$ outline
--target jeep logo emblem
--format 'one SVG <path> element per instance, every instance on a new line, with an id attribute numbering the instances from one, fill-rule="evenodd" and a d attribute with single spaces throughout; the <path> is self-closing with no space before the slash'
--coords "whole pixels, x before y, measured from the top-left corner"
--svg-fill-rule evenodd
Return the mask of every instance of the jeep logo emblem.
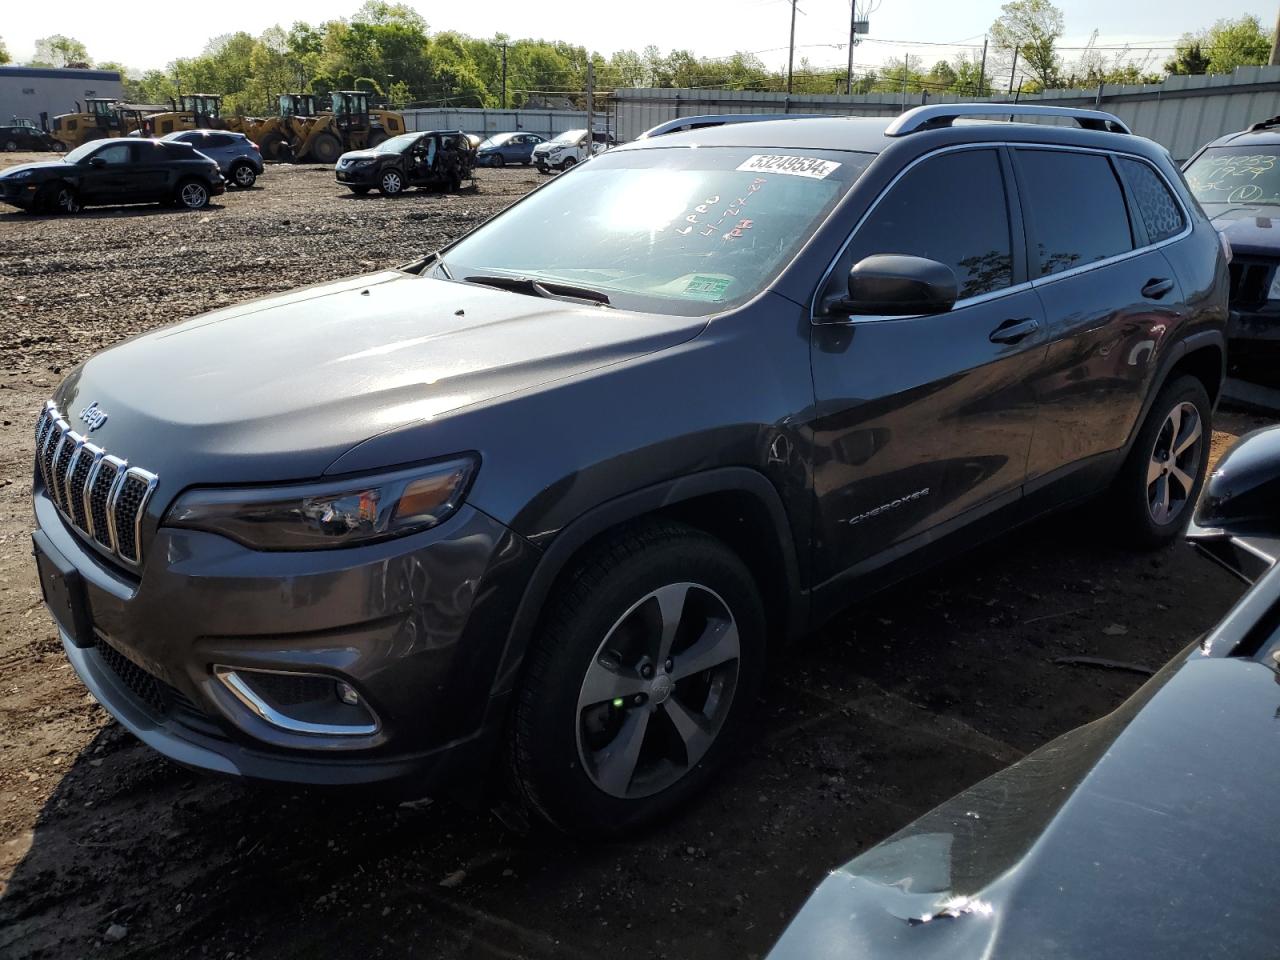
<path id="1" fill-rule="evenodd" d="M 106 423 L 108 419 L 108 414 L 99 407 L 98 403 L 95 400 L 79 412 L 79 418 L 88 425 L 88 429 L 92 432 Z"/>

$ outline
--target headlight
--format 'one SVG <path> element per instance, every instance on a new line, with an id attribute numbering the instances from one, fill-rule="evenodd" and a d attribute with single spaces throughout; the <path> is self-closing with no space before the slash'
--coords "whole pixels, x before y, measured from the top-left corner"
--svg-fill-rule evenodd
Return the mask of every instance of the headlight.
<path id="1" fill-rule="evenodd" d="M 351 162 L 351 166 L 362 167 L 366 167 L 375 163 L 375 159 L 359 159 Z"/>
<path id="2" fill-rule="evenodd" d="M 424 530 L 441 523 L 458 509 L 479 463 L 470 455 L 372 477 L 257 488 L 196 488 L 181 496 L 163 521 L 166 526 L 197 529 L 220 534 L 259 550 L 306 550 L 348 546 L 392 538 Z"/>
<path id="3" fill-rule="evenodd" d="M 21 171 L 7 175 L 6 179 L 14 179 L 12 180 L 27 179 L 33 175 L 33 171 L 28 170 L 26 171 Z"/>

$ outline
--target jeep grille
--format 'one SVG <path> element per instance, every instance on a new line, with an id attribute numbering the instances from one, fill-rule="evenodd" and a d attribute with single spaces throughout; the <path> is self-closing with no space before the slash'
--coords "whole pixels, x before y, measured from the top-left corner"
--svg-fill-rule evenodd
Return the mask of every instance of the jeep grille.
<path id="1" fill-rule="evenodd" d="M 37 423 L 35 436 L 37 466 L 48 497 L 73 527 L 130 566 L 139 566 L 142 561 L 141 525 L 147 504 L 158 483 L 157 475 L 137 467 L 130 467 L 127 461 L 111 455 L 71 429 L 52 401 L 48 401 Z"/>

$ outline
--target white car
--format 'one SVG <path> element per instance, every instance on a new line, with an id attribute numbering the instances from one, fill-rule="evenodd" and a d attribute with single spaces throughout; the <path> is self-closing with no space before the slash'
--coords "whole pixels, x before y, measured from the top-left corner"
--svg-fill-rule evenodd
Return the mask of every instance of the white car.
<path id="1" fill-rule="evenodd" d="M 565 131 L 553 139 L 539 144 L 533 150 L 532 161 L 541 173 L 548 173 L 552 170 L 566 170 L 578 163 L 588 159 L 587 146 L 587 131 L 583 129 Z M 592 136 L 591 156 L 597 155 L 608 149 L 612 144 L 606 133 L 597 132 Z"/>

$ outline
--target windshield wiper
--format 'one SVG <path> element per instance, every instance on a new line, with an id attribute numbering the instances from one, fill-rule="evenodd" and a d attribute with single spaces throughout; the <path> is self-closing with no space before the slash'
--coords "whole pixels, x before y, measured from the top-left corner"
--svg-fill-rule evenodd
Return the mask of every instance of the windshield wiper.
<path id="1" fill-rule="evenodd" d="M 538 296 L 545 298 L 592 305 L 611 306 L 610 298 L 602 292 L 589 288 L 553 281 L 541 280 L 528 277 L 516 277 L 497 275 L 470 275 L 463 278 L 466 282 L 490 286 L 512 292 Z"/>
<path id="2" fill-rule="evenodd" d="M 434 265 L 446 279 L 453 279 L 448 269 L 443 262 L 442 253 L 438 250 L 418 260 L 408 263 L 396 268 L 407 273 L 421 275 L 429 266 Z"/>

